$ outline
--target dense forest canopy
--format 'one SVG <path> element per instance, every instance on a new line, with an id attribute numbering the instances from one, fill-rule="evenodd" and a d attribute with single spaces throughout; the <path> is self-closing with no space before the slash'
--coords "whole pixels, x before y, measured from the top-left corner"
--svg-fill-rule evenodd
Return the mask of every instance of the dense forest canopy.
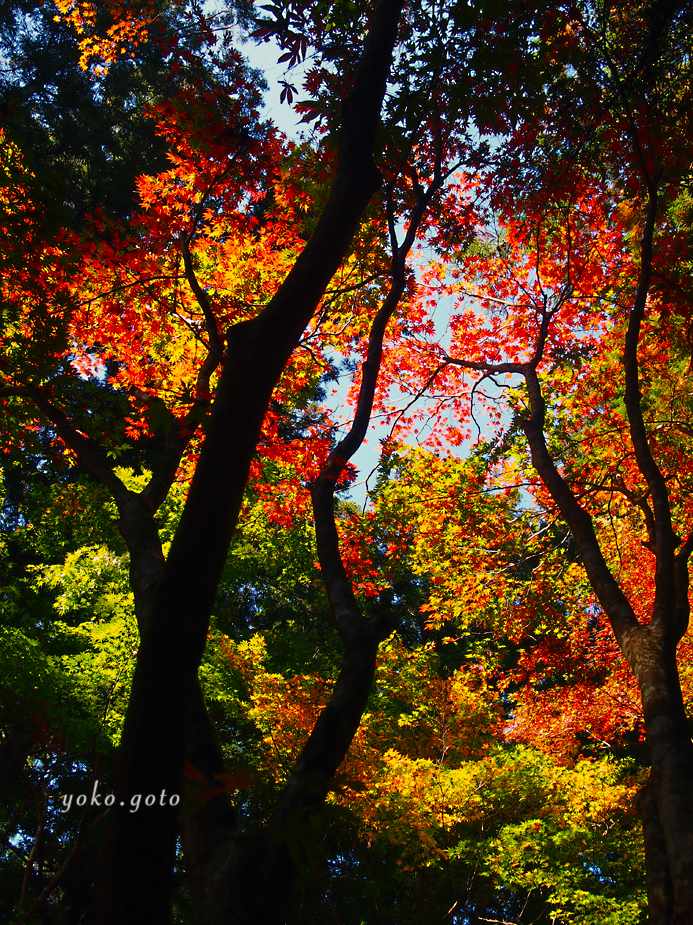
<path id="1" fill-rule="evenodd" d="M 692 82 L 693 9 L 689 3 L 580 1 L 533 5 L 515 0 L 233 3 L 225 7 L 167 0 L 8 0 L 0 12 L 0 465 L 2 469 L 0 555 L 0 909 L 8 922 L 269 925 L 273 923 L 589 923 L 684 925 L 693 921 L 692 643 L 689 628 L 689 557 L 693 551 Z M 292 141 L 262 113 L 263 75 L 242 57 L 248 40 L 279 49 L 281 97 L 305 129 Z M 355 504 L 356 454 L 368 438 L 379 450 L 365 503 Z"/>

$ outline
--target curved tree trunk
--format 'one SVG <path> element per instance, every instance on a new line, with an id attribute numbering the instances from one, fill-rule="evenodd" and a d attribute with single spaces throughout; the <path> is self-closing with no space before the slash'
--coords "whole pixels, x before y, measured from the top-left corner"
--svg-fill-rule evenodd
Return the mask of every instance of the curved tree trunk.
<path id="1" fill-rule="evenodd" d="M 344 104 L 338 167 L 332 191 L 314 234 L 272 301 L 254 320 L 236 325 L 229 333 L 227 353 L 206 436 L 183 514 L 149 609 L 151 624 L 140 647 L 119 753 L 115 791 L 116 801 L 97 897 L 97 921 L 103 925 L 155 925 L 169 921 L 179 810 L 175 801 L 182 793 L 184 759 L 198 690 L 197 671 L 203 653 L 211 610 L 244 490 L 250 463 L 271 394 L 284 366 L 351 242 L 364 210 L 380 181 L 373 159 L 374 143 L 400 15 L 401 0 L 378 0 L 351 94 Z M 149 808 L 143 804 L 147 795 L 155 802 Z"/>
<path id="2" fill-rule="evenodd" d="M 647 547 L 655 554 L 655 598 L 650 623 L 641 623 L 606 562 L 589 512 L 583 507 L 549 453 L 544 430 L 546 406 L 538 373 L 552 318 L 561 306 L 545 307 L 532 359 L 527 362 L 485 363 L 448 357 L 446 361 L 482 373 L 513 373 L 525 378 L 530 412 L 522 421 L 533 465 L 571 531 L 592 588 L 610 623 L 617 642 L 639 684 L 651 763 L 650 781 L 638 800 L 645 833 L 651 925 L 691 925 L 693 921 L 693 748 L 683 703 L 676 659 L 676 647 L 687 630 L 690 612 L 688 561 L 693 550 L 693 529 L 683 543 L 674 531 L 667 483 L 654 458 L 644 420 L 638 361 L 638 345 L 652 274 L 653 241 L 658 209 L 657 185 L 660 175 L 645 178 L 648 192 L 646 219 L 641 239 L 641 266 L 624 345 L 625 404 L 634 456 L 648 493 L 638 500 L 648 533 Z"/>
<path id="3" fill-rule="evenodd" d="M 689 626 L 688 560 L 693 548 L 693 533 L 682 543 L 673 530 L 668 486 L 653 456 L 644 420 L 638 361 L 638 344 L 651 280 L 654 233 L 658 211 L 657 178 L 648 179 L 647 215 L 641 241 L 641 268 L 624 344 L 625 403 L 634 454 L 652 502 L 641 501 L 649 536 L 647 545 L 655 555 L 655 599 L 650 623 L 641 624 L 603 557 L 590 515 L 582 507 L 550 457 L 544 435 L 545 405 L 536 369 L 542 355 L 550 316 L 546 313 L 534 360 L 518 369 L 525 376 L 532 414 L 523 422 L 534 466 L 570 526 L 591 584 L 611 624 L 618 643 L 637 679 L 642 701 L 651 766 L 647 797 L 639 800 L 646 822 L 646 847 L 652 855 L 648 858 L 648 882 L 652 891 L 650 925 L 680 925 L 693 922 L 693 753 L 676 662 L 676 647 Z"/>
<path id="4" fill-rule="evenodd" d="M 320 825 L 324 803 L 337 770 L 345 758 L 366 706 L 373 680 L 379 642 L 390 633 L 383 619 L 365 618 L 359 608 L 341 558 L 334 508 L 335 486 L 349 461 L 361 445 L 367 432 L 381 363 L 384 332 L 402 297 L 406 281 L 406 259 L 429 204 L 444 182 L 439 162 L 429 189 L 419 191 L 403 243 L 399 246 L 392 230 L 392 282 L 387 296 L 372 322 L 355 415 L 349 432 L 332 453 L 311 490 L 320 565 L 334 623 L 344 646 L 342 665 L 332 693 L 301 752 L 266 828 L 256 836 L 239 833 L 228 796 L 214 787 L 223 763 L 211 724 L 201 710 L 197 714 L 198 735 L 188 756 L 195 770 L 202 803 L 183 815 L 182 837 L 198 925 L 282 925 L 308 845 Z"/>

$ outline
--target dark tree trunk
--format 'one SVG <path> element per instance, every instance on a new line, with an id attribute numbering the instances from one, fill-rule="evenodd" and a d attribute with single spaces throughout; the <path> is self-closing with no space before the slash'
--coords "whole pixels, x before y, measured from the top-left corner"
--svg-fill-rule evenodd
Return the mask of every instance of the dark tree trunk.
<path id="1" fill-rule="evenodd" d="M 641 242 L 641 269 L 624 345 L 625 402 L 634 454 L 652 503 L 641 501 L 649 536 L 648 543 L 656 558 L 654 606 L 649 624 L 640 623 L 604 559 L 590 515 L 582 507 L 556 467 L 548 451 L 544 435 L 545 405 L 536 369 L 542 355 L 549 319 L 545 316 L 534 360 L 516 369 L 524 375 L 529 393 L 531 414 L 523 423 L 534 465 L 572 531 L 591 584 L 611 624 L 619 646 L 635 674 L 641 694 L 651 767 L 647 796 L 640 799 L 645 828 L 652 925 L 680 925 L 693 922 L 693 753 L 676 662 L 676 646 L 687 630 L 689 615 L 688 586 L 688 559 L 693 548 L 693 533 L 682 543 L 674 532 L 667 484 L 653 456 L 644 422 L 637 350 L 651 279 L 653 240 L 658 204 L 656 179 L 648 180 L 647 216 Z"/>
<path id="2" fill-rule="evenodd" d="M 688 616 L 687 580 L 683 580 L 691 545 L 690 537 L 672 560 L 671 568 L 658 570 L 657 582 L 660 597 L 672 603 L 671 611 L 656 610 L 649 624 L 640 624 L 603 558 L 590 517 L 580 506 L 549 456 L 543 433 L 543 401 L 535 371 L 526 370 L 532 405 L 532 417 L 524 423 L 534 464 L 571 528 L 592 586 L 611 623 L 616 639 L 638 682 L 643 708 L 651 768 L 646 798 L 641 796 L 639 803 L 644 823 L 652 925 L 680 925 L 693 922 L 693 749 L 682 697 L 676 659 L 676 646 L 687 626 Z"/>
<path id="3" fill-rule="evenodd" d="M 645 831 L 651 925 L 680 925 L 693 923 L 693 749 L 684 708 L 676 660 L 676 646 L 687 630 L 690 610 L 688 561 L 693 550 L 693 530 L 683 542 L 674 532 L 667 483 L 653 456 L 644 419 L 638 361 L 638 345 L 652 274 L 653 241 L 658 209 L 658 176 L 645 178 L 648 192 L 646 220 L 641 239 L 641 266 L 624 345 L 625 403 L 634 456 L 648 492 L 636 500 L 645 520 L 649 547 L 656 557 L 655 598 L 650 623 L 641 623 L 605 560 L 590 514 L 581 504 L 549 454 L 544 431 L 546 407 L 537 370 L 541 362 L 552 317 L 560 306 L 543 309 L 541 327 L 532 359 L 524 363 L 487 363 L 448 358 L 459 366 L 485 373 L 513 373 L 525 377 L 530 413 L 522 421 L 534 467 L 570 529 L 593 590 L 609 620 L 616 639 L 637 680 L 641 696 L 652 769 L 647 788 L 638 801 Z"/>
<path id="4" fill-rule="evenodd" d="M 650 925 L 681 925 L 693 922 L 693 750 L 682 698 L 673 645 L 667 643 L 651 626 L 642 628 L 630 645 L 626 654 L 633 667 L 641 692 L 648 746 L 651 758 L 650 777 L 644 794 L 639 797 L 638 806 L 643 822 L 647 868 L 649 920 Z"/>
<path id="5" fill-rule="evenodd" d="M 648 906 L 648 925 L 667 925 L 671 920 L 673 905 L 673 887 L 670 875 L 664 835 L 658 813 L 656 797 L 653 789 L 648 782 L 638 795 L 637 806 L 642 821 L 645 848 Z"/>
<path id="6" fill-rule="evenodd" d="M 401 0 L 381 0 L 377 4 L 351 94 L 344 106 L 337 173 L 330 196 L 313 236 L 270 304 L 255 320 L 236 325 L 229 333 L 227 353 L 205 440 L 187 502 L 166 563 L 156 585 L 148 612 L 150 625 L 141 643 L 120 747 L 114 813 L 96 902 L 99 923 L 157 925 L 169 920 L 179 809 L 171 800 L 182 793 L 184 758 L 198 702 L 197 671 L 204 648 L 212 605 L 241 502 L 250 463 L 273 388 L 331 278 L 345 254 L 365 208 L 378 185 L 380 176 L 373 162 L 373 148 L 400 14 Z M 141 803 L 137 812 L 132 807 L 139 796 Z M 155 804 L 144 806 L 147 795 Z"/>
<path id="7" fill-rule="evenodd" d="M 283 925 L 297 877 L 311 835 L 321 823 L 322 808 L 332 780 L 347 751 L 359 724 L 371 687 L 378 643 L 382 633 L 381 625 L 360 617 L 362 625 L 346 646 L 342 668 L 329 702 L 323 710 L 294 768 L 271 818 L 263 831 L 252 835 L 238 831 L 228 795 L 214 791 L 215 776 L 221 769 L 221 756 L 218 750 L 212 761 L 203 758 L 202 735 L 194 752 L 196 780 L 201 769 L 204 780 L 198 783 L 198 804 L 183 814 L 182 838 L 196 922 L 200 925 Z"/>

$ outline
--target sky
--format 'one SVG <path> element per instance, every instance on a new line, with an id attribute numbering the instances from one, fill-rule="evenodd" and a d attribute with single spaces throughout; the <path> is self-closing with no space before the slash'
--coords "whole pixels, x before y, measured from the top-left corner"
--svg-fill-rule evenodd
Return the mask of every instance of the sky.
<path id="1" fill-rule="evenodd" d="M 298 141 L 305 128 L 290 104 L 280 101 L 281 88 L 280 79 L 289 79 L 297 87 L 301 87 L 301 66 L 297 67 L 288 72 L 285 63 L 277 63 L 283 51 L 272 41 L 258 44 L 249 39 L 239 46 L 252 66 L 263 72 L 269 88 L 265 93 L 263 113 L 290 139 Z M 342 495 L 363 507 L 367 506 L 367 489 L 375 486 L 375 472 L 380 456 L 380 440 L 387 436 L 389 429 L 375 418 L 371 423 L 364 443 L 351 461 L 359 471 L 358 479 L 349 492 Z M 347 394 L 351 385 L 351 376 L 344 372 L 339 381 L 332 389 L 331 397 L 328 385 L 328 402 L 332 410 L 334 419 L 344 422 L 343 436 L 352 417 L 353 409 L 345 404 Z M 446 327 L 450 306 L 440 304 L 436 326 Z M 445 340 L 445 332 L 441 330 L 439 334 Z M 408 402 L 409 396 L 403 396 L 403 401 Z"/>
<path id="2" fill-rule="evenodd" d="M 281 87 L 279 81 L 285 76 L 288 80 L 286 63 L 276 63 L 282 52 L 274 41 L 258 43 L 250 39 L 240 44 L 240 50 L 254 68 L 262 71 L 268 84 L 268 89 L 264 94 L 264 115 L 268 118 L 289 138 L 298 142 L 302 130 L 306 126 L 299 126 L 299 117 L 288 103 L 280 103 Z M 302 70 L 298 67 L 291 71 L 292 81 L 299 82 Z"/>
<path id="3" fill-rule="evenodd" d="M 282 78 L 289 79 L 285 64 L 276 62 L 282 52 L 274 42 L 257 44 L 248 40 L 240 46 L 242 52 L 253 67 L 262 71 L 269 86 L 264 95 L 263 114 L 268 118 L 290 139 L 298 141 L 306 127 L 300 124 L 300 118 L 288 103 L 280 101 L 281 87 L 279 82 Z M 366 480 L 377 465 L 379 457 L 379 437 L 384 437 L 386 432 L 372 423 L 365 442 L 351 460 L 360 472 L 357 482 L 349 491 L 348 498 L 363 507 L 366 503 L 367 497 Z M 342 437 L 346 432 L 346 424 L 350 421 L 353 410 L 344 404 L 351 384 L 351 377 L 344 373 L 337 384 L 327 386 L 329 403 L 336 419 L 345 422 L 345 428 L 342 432 Z M 300 88 L 300 67 L 292 70 L 290 78 L 293 83 Z M 374 485 L 375 475 L 369 481 Z M 345 492 L 342 497 L 348 497 Z"/>

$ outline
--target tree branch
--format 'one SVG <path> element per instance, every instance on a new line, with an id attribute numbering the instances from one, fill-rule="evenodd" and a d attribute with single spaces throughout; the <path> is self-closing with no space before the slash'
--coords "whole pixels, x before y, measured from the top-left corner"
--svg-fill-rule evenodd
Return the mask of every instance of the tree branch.
<path id="1" fill-rule="evenodd" d="M 687 632 L 690 615 L 689 590 L 689 570 L 688 561 L 693 551 L 693 530 L 691 530 L 675 556 L 674 568 L 676 595 L 674 613 L 673 636 L 675 643 L 679 642 Z"/>
<path id="2" fill-rule="evenodd" d="M 63 864 L 50 880 L 32 904 L 15 923 L 15 925 L 24 925 L 32 919 L 63 880 L 78 858 L 88 837 L 108 814 L 109 810 L 98 816 L 90 826 L 80 832 L 70 853 Z"/>
<path id="3" fill-rule="evenodd" d="M 628 638 L 631 631 L 639 626 L 631 607 L 606 564 L 594 530 L 591 517 L 581 506 L 567 483 L 560 474 L 547 448 L 544 432 L 545 405 L 537 372 L 531 364 L 527 364 L 523 373 L 527 384 L 530 406 L 530 416 L 521 422 L 528 441 L 533 464 L 569 526 L 573 535 L 592 586 L 611 623 L 620 646 L 628 659 Z"/>
<path id="4" fill-rule="evenodd" d="M 54 424 L 59 435 L 68 447 L 76 453 L 80 461 L 91 473 L 95 478 L 110 490 L 117 504 L 124 502 L 129 494 L 128 490 L 102 456 L 98 448 L 89 437 L 79 432 L 72 424 L 64 411 L 53 403 L 42 388 L 31 385 L 23 387 L 21 393 L 29 397 L 40 411 Z"/>
<path id="5" fill-rule="evenodd" d="M 641 494 L 628 489 L 620 473 L 618 473 L 614 480 L 616 489 L 622 494 L 634 505 L 640 508 L 644 516 L 648 539 L 646 546 L 654 555 L 656 546 L 656 531 L 654 514 L 650 506 L 647 502 L 648 493 Z"/>
<path id="6" fill-rule="evenodd" d="M 653 239 L 658 202 L 656 186 L 649 192 L 647 216 L 641 242 L 641 266 L 635 298 L 630 314 L 624 349 L 625 383 L 625 404 L 635 456 L 639 468 L 647 483 L 651 497 L 654 515 L 656 568 L 655 579 L 655 600 L 652 619 L 665 627 L 672 616 L 675 602 L 674 577 L 674 555 L 676 547 L 680 542 L 673 529 L 668 491 L 665 479 L 652 455 L 643 415 L 639 383 L 638 344 L 651 278 Z"/>
<path id="7" fill-rule="evenodd" d="M 54 424 L 59 435 L 93 476 L 109 489 L 117 505 L 120 517 L 118 526 L 130 553 L 130 579 L 135 599 L 135 609 L 141 637 L 149 631 L 151 598 L 163 568 L 164 560 L 159 534 L 154 519 L 154 513 L 165 497 L 175 474 L 182 450 L 175 456 L 175 469 L 172 460 L 164 454 L 164 460 L 173 470 L 172 474 L 161 467 L 158 475 L 154 475 L 146 489 L 139 494 L 129 490 L 103 458 L 98 448 L 89 437 L 79 432 L 72 424 L 63 410 L 55 405 L 39 387 L 29 385 L 13 392 L 28 397 L 45 416 Z"/>
<path id="8" fill-rule="evenodd" d="M 402 244 L 398 246 L 393 222 L 390 217 L 392 250 L 392 282 L 388 293 L 371 325 L 366 359 L 362 367 L 362 378 L 354 417 L 350 430 L 331 453 L 324 468 L 314 483 L 311 490 L 316 527 L 319 560 L 333 616 L 341 636 L 346 643 L 349 624 L 356 619 L 358 623 L 363 620 L 353 595 L 353 590 L 342 563 L 334 517 L 333 500 L 335 487 L 347 464 L 363 443 L 370 420 L 375 392 L 382 359 L 383 341 L 387 325 L 397 308 L 406 286 L 406 260 L 428 206 L 442 184 L 440 164 L 436 162 L 434 178 L 427 190 L 420 188 Z"/>
<path id="9" fill-rule="evenodd" d="M 355 413 L 350 430 L 331 453 L 325 466 L 311 488 L 319 562 L 333 617 L 344 646 L 343 663 L 334 689 L 326 706 L 322 711 L 294 767 L 269 826 L 270 848 L 265 865 L 267 883 L 290 883 L 295 875 L 295 864 L 287 847 L 298 827 L 322 806 L 332 779 L 344 759 L 361 719 L 372 684 L 378 643 L 389 633 L 384 621 L 376 618 L 365 619 L 357 603 L 341 557 L 334 513 L 334 495 L 335 487 L 348 462 L 362 444 L 369 424 L 382 357 L 384 334 L 406 288 L 406 260 L 430 201 L 442 185 L 442 173 L 437 162 L 433 181 L 427 190 L 419 189 L 402 245 L 398 246 L 391 215 L 392 279 L 388 294 L 372 322 Z"/>
<path id="10" fill-rule="evenodd" d="M 182 230 L 180 236 L 180 244 L 184 263 L 185 275 L 189 285 L 203 313 L 207 330 L 209 342 L 209 359 L 216 360 L 214 368 L 222 361 L 223 349 L 219 334 L 217 322 L 208 297 L 206 293 L 199 283 L 195 274 L 189 246 L 190 240 Z"/>

